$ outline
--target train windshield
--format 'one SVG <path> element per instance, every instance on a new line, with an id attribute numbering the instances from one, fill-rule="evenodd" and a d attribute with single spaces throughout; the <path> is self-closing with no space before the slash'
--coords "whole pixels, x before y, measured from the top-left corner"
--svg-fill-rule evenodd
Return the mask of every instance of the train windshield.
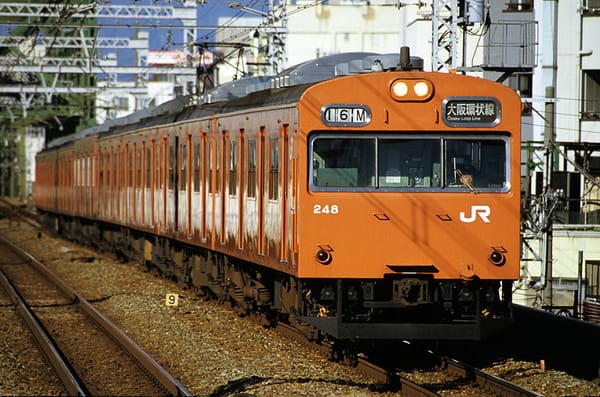
<path id="1" fill-rule="evenodd" d="M 502 136 L 468 137 L 442 136 L 385 136 L 377 135 L 343 136 L 323 135 L 312 135 L 311 141 L 311 188 L 318 191 L 369 190 L 395 191 L 402 190 L 429 191 L 443 189 L 449 191 L 507 191 L 509 187 L 508 153 L 508 139 Z"/>

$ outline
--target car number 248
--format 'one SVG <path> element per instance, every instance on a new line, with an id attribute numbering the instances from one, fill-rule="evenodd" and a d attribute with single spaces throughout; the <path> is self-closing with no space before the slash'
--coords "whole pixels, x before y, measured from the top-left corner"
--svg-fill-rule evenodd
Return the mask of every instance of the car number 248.
<path id="1" fill-rule="evenodd" d="M 339 213 L 339 209 L 338 205 L 334 204 L 333 205 L 325 204 L 326 205 L 319 204 L 315 204 L 313 207 L 313 214 L 332 214 L 334 215 Z"/>

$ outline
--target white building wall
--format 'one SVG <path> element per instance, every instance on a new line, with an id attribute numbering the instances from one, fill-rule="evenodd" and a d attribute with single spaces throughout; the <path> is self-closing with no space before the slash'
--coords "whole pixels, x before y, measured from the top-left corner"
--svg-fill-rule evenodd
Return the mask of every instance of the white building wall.
<path id="1" fill-rule="evenodd" d="M 381 53 L 398 52 L 403 42 L 404 29 L 401 25 L 400 13 L 397 8 L 390 7 L 367 5 L 369 6 L 318 6 L 296 13 L 292 7 L 289 11 L 291 15 L 288 20 L 288 36 L 287 45 L 288 65 L 294 65 L 323 56 L 347 52 L 363 51 Z"/>
<path id="2" fill-rule="evenodd" d="M 422 13 L 430 14 L 431 5 L 419 7 L 414 5 L 397 8 L 397 2 L 383 1 L 373 1 L 368 5 L 357 6 L 325 5 L 315 7 L 296 13 L 293 7 L 289 7 L 288 31 L 288 66 L 293 65 L 322 56 L 348 52 L 398 53 L 401 46 L 410 46 L 412 56 L 418 56 L 424 59 L 426 69 L 430 69 L 431 41 L 431 20 L 423 19 Z"/>
<path id="3" fill-rule="evenodd" d="M 369 4 L 357 5 L 332 0 L 327 5 L 309 6 L 299 2 L 295 5 L 288 5 L 287 10 L 288 17 L 287 24 L 288 32 L 286 40 L 287 61 L 285 68 L 323 56 L 349 52 L 398 53 L 403 45 L 410 47 L 411 55 L 423 58 L 425 70 L 431 70 L 432 40 L 432 4 L 414 2 L 398 7 L 398 2 L 394 0 L 372 0 Z M 251 36 L 262 21 L 254 16 L 235 19 L 235 26 L 248 26 L 248 31 L 225 27 L 217 32 L 217 41 L 240 42 L 252 42 Z M 477 43 L 482 41 L 475 35 L 469 35 L 467 39 L 467 66 L 482 64 L 484 50 Z M 230 60 L 230 65 L 224 64 L 219 65 L 218 79 L 219 83 L 230 81 L 233 76 L 238 76 Z M 254 62 L 255 49 L 247 49 L 246 61 Z M 228 26 L 231 18 L 223 17 L 218 22 L 220 26 Z M 253 72 L 253 67 L 248 66 L 244 71 Z M 264 31 L 259 30 L 264 44 Z M 459 56 L 462 56 L 462 48 L 459 48 Z"/>
<path id="4" fill-rule="evenodd" d="M 556 108 L 556 140 L 560 142 L 566 141 L 571 142 L 578 141 L 580 101 L 581 83 L 581 77 L 579 59 L 579 38 L 581 34 L 581 18 L 578 8 L 569 2 L 558 2 L 557 51 L 557 81 L 555 94 L 557 99 Z"/>

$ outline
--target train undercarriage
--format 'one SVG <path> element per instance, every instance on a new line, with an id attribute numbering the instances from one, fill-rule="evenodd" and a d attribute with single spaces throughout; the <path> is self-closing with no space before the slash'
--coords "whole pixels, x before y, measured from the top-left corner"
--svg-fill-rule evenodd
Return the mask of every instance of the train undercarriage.
<path id="1" fill-rule="evenodd" d="M 421 340 L 480 340 L 506 327 L 512 322 L 511 301 L 511 282 L 474 280 L 467 282 L 452 280 L 434 280 L 431 276 L 419 275 L 396 276 L 379 280 L 327 279 L 299 279 L 222 254 L 162 237 L 130 229 L 83 219 L 46 214 L 46 222 L 49 227 L 62 236 L 105 252 L 113 252 L 124 260 L 134 260 L 158 271 L 165 277 L 194 289 L 201 294 L 231 305 L 240 315 L 251 316 L 267 326 L 283 321 L 302 331 L 309 340 L 331 339 L 341 341 L 396 339 Z"/>

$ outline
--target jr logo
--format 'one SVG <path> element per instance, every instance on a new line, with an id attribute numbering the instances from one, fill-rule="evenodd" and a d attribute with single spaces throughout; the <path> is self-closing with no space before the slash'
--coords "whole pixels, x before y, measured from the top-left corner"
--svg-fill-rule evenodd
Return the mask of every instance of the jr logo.
<path id="1" fill-rule="evenodd" d="M 471 213 L 469 217 L 465 217 L 465 212 L 461 211 L 459 214 L 459 218 L 461 222 L 470 223 L 475 222 L 478 215 L 484 223 L 489 223 L 490 221 L 488 217 L 490 215 L 491 211 L 490 207 L 486 205 L 472 205 L 471 208 Z"/>

